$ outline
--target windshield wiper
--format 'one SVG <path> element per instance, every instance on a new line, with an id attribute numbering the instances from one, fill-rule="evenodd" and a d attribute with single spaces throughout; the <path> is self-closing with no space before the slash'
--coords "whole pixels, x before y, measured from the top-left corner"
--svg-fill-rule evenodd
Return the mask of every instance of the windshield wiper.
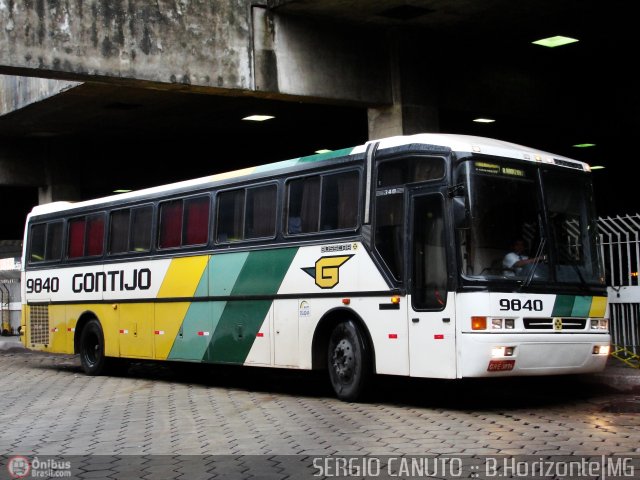
<path id="1" fill-rule="evenodd" d="M 534 262 L 526 279 L 520 286 L 520 292 L 524 288 L 529 286 L 534 278 L 535 272 L 540 262 L 546 241 L 546 237 L 541 237 L 534 259 Z"/>

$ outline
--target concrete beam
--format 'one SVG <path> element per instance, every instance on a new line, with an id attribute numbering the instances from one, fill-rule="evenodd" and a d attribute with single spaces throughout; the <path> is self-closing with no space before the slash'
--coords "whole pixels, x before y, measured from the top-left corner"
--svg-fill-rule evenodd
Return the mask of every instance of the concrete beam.
<path id="1" fill-rule="evenodd" d="M 81 84 L 76 82 L 28 77 L 0 75 L 0 115 L 4 115 L 63 92 Z"/>
<path id="2" fill-rule="evenodd" d="M 252 89 L 250 37 L 250 0 L 222 0 L 214 2 L 207 0 L 160 0 L 152 2 L 145 0 L 47 0 L 28 0 L 22 1 L 0 0 L 0 73 L 7 73 L 76 80 L 92 79 L 132 79 L 155 82 L 239 89 Z"/>
<path id="3" fill-rule="evenodd" d="M 142 0 L 31 0 L 23 2 L 0 0 L 0 74 L 20 75 L 93 82 L 135 83 L 153 88 L 184 88 L 217 94 L 250 95 L 279 98 L 333 101 L 367 104 L 384 104 L 390 102 L 384 41 L 377 30 L 351 27 L 274 14 L 250 0 L 160 0 L 153 2 Z"/>

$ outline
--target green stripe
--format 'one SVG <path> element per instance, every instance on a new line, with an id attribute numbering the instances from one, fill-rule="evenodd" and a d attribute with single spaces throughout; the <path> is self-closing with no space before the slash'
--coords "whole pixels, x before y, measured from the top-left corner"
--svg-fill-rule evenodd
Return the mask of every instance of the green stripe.
<path id="1" fill-rule="evenodd" d="M 576 296 L 571 315 L 574 317 L 588 317 L 591 306 L 592 301 L 592 297 L 588 296 Z"/>
<path id="2" fill-rule="evenodd" d="M 193 302 L 189 307 L 168 357 L 170 359 L 176 359 L 198 361 L 208 361 L 208 349 L 210 341 L 225 308 L 227 302 Z M 210 296 L 223 296 L 230 295 L 234 285 L 248 256 L 248 252 L 230 254 L 212 255 L 195 292 L 195 297 Z M 196 334 L 200 331 L 210 332 L 210 337 L 201 337 Z"/>
<path id="3" fill-rule="evenodd" d="M 355 149 L 352 147 L 346 148 L 329 152 L 302 157 L 298 159 L 298 163 L 305 163 L 322 161 L 348 155 Z"/>
<path id="4" fill-rule="evenodd" d="M 273 301 L 267 300 L 253 300 L 255 301 L 231 302 L 227 303 L 223 311 L 203 360 L 207 361 L 225 363 L 244 363 Z M 298 249 L 294 248 L 250 252 L 246 259 L 231 291 L 231 295 L 257 295 L 261 294 L 270 295 L 276 294 Z"/>
<path id="5" fill-rule="evenodd" d="M 351 147 L 324 153 L 311 155 L 264 165 L 256 167 L 253 173 L 262 173 L 290 167 L 305 163 L 318 162 L 334 158 L 350 155 L 354 148 L 355 147 Z"/>
<path id="6" fill-rule="evenodd" d="M 235 284 L 249 256 L 249 252 L 242 252 L 238 253 L 213 255 L 209 262 L 208 277 L 209 275 L 209 295 L 214 296 L 226 296 L 230 295 Z"/>
<path id="7" fill-rule="evenodd" d="M 552 312 L 552 316 L 556 317 L 560 317 L 571 316 L 573 308 L 575 297 L 572 295 L 557 295 L 555 303 Z"/>
<path id="8" fill-rule="evenodd" d="M 269 164 L 263 165 L 256 167 L 253 173 L 261 173 L 290 167 L 295 166 L 298 162 L 298 158 L 294 159 L 286 160 Z"/>
<path id="9" fill-rule="evenodd" d="M 201 337 L 196 336 L 198 331 L 211 331 L 208 310 L 208 303 L 204 302 L 193 302 L 190 305 L 177 335 L 168 356 L 168 359 L 176 359 L 198 361 L 202 358 L 207 346 L 207 342 Z M 204 271 L 194 294 L 195 297 L 200 297 L 207 296 L 208 292 L 208 284 L 207 267 Z"/>

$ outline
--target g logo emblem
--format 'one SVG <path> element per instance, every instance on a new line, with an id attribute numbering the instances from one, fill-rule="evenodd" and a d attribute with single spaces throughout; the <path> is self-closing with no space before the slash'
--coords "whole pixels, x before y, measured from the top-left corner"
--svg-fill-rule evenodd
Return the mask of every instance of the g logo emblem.
<path id="1" fill-rule="evenodd" d="M 301 269 L 304 271 L 314 279 L 317 286 L 323 289 L 330 289 L 336 286 L 339 282 L 339 268 L 350 259 L 354 255 L 346 255 L 342 256 L 330 256 L 322 257 L 316 261 L 315 266 Z"/>

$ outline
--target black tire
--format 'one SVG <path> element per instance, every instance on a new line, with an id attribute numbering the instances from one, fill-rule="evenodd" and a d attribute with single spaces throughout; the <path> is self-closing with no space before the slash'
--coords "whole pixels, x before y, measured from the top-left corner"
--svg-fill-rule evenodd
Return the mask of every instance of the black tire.
<path id="1" fill-rule="evenodd" d="M 85 373 L 92 376 L 101 375 L 106 372 L 107 362 L 104 352 L 104 335 L 100 324 L 97 319 L 92 319 L 86 324 L 81 333 L 79 349 L 81 365 Z"/>
<path id="2" fill-rule="evenodd" d="M 347 401 L 355 401 L 363 396 L 370 382 L 372 373 L 371 364 L 371 355 L 366 341 L 360 329 L 351 319 L 337 325 L 331 334 L 328 347 L 328 363 L 329 377 L 333 388 L 338 398 Z"/>

